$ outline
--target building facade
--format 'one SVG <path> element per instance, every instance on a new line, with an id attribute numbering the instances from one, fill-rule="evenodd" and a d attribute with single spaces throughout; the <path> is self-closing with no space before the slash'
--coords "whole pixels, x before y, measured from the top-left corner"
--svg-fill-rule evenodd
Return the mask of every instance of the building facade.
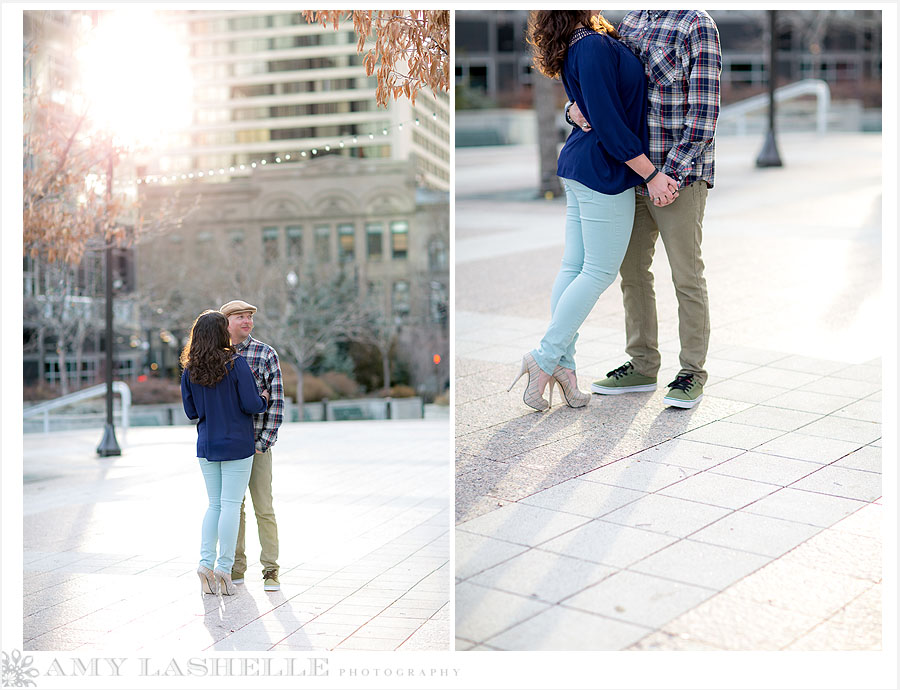
<path id="1" fill-rule="evenodd" d="M 223 170 L 223 174 L 205 179 L 217 183 L 248 173 L 251 163 L 331 154 L 367 159 L 407 160 L 414 154 L 419 186 L 449 190 L 449 95 L 421 92 L 413 106 L 407 99 L 392 101 L 386 109 L 375 102 L 376 79 L 366 75 L 362 54 L 357 52 L 358 39 L 349 21 L 337 29 L 307 22 L 299 11 L 245 11 L 171 10 L 158 14 L 178 40 L 186 44 L 192 94 L 190 127 L 173 135 L 158 155 L 144 161 L 142 175 L 169 177 L 193 171 Z"/>
<path id="2" fill-rule="evenodd" d="M 248 176 L 213 185 L 191 181 L 182 192 L 190 207 L 180 228 L 137 247 L 136 255 L 138 293 L 148 309 L 166 319 L 157 325 L 181 340 L 195 315 L 238 297 L 259 306 L 256 335 L 278 347 L 276 322 L 284 297 L 317 281 L 326 282 L 339 273 L 354 281 L 358 298 L 370 300 L 384 318 L 409 362 L 413 384 L 418 387 L 438 375 L 443 383 L 449 383 L 449 193 L 417 186 L 415 162 L 329 156 L 316 160 L 255 169 Z M 150 207 L 166 202 L 172 188 L 148 185 L 143 191 Z M 443 364 L 436 372 L 432 361 L 436 354 Z M 335 309 L 351 309 L 351 305 L 335 304 Z"/>
<path id="3" fill-rule="evenodd" d="M 829 83 L 835 99 L 861 99 L 866 107 L 879 107 L 881 88 L 881 12 L 877 10 L 849 10 L 782 10 L 777 13 L 777 52 L 779 80 L 781 84 L 809 78 L 822 79 Z M 479 11 L 461 10 L 456 12 L 455 78 L 458 89 L 470 98 L 482 97 L 499 106 L 530 105 L 531 59 L 525 36 L 528 10 L 495 10 Z M 763 10 L 714 10 L 709 12 L 718 26 L 723 55 L 722 98 L 725 104 L 762 92 L 767 86 L 767 13 Z M 604 11 L 605 17 L 616 26 L 626 12 L 621 10 Z"/>

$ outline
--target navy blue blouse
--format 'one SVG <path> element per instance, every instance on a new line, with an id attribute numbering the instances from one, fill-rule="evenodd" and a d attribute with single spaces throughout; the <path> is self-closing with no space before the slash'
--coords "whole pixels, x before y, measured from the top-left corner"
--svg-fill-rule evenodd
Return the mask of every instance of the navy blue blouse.
<path id="1" fill-rule="evenodd" d="M 188 419 L 198 419 L 197 457 L 213 461 L 223 461 L 247 458 L 255 454 L 255 437 L 252 415 L 263 412 L 267 406 L 265 399 L 258 392 L 253 374 L 245 358 L 237 355 L 233 361 L 233 367 L 226 368 L 226 374 L 214 387 L 203 386 L 190 381 L 189 368 L 184 371 L 181 380 L 181 387 L 184 409 Z"/>
<path id="2" fill-rule="evenodd" d="M 614 195 L 643 183 L 642 178 L 623 163 L 649 151 L 647 116 L 647 82 L 642 62 L 623 43 L 604 34 L 592 32 L 569 46 L 560 77 L 570 101 L 575 101 L 592 128 L 588 133 L 576 127 L 568 137 L 559 156 L 557 173 L 560 177 L 575 180 L 600 193 Z"/>

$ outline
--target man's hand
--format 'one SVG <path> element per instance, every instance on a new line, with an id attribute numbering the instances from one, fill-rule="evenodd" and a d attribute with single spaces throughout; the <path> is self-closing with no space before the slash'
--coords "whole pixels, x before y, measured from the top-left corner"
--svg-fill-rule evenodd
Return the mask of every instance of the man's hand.
<path id="1" fill-rule="evenodd" d="M 569 116 L 582 130 L 586 132 L 591 130 L 591 126 L 585 118 L 578 107 L 577 103 L 573 103 L 569 109 Z"/>
<path id="2" fill-rule="evenodd" d="M 677 182 L 667 175 L 659 171 L 647 185 L 648 191 L 653 202 L 658 207 L 662 207 L 671 204 L 678 196 L 678 186 Z"/>

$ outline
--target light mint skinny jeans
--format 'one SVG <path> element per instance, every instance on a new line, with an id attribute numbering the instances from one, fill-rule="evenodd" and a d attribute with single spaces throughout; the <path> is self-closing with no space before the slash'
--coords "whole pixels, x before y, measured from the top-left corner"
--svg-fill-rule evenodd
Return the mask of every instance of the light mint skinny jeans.
<path id="1" fill-rule="evenodd" d="M 209 499 L 209 504 L 202 523 L 201 540 L 201 556 L 200 565 L 230 574 L 234 563 L 235 548 L 238 534 L 240 511 L 241 504 L 248 486 L 254 455 L 243 459 L 224 461 L 209 461 L 204 458 L 198 458 L 204 478 Z M 219 554 L 217 563 L 216 558 L 217 542 Z"/>
<path id="2" fill-rule="evenodd" d="M 564 257 L 551 293 L 551 322 L 538 348 L 532 351 L 533 358 L 544 372 L 552 374 L 557 365 L 575 370 L 575 346 L 579 329 L 603 291 L 614 282 L 630 240 L 635 208 L 635 194 L 633 188 L 612 196 L 594 191 L 574 180 L 563 179 L 567 200 Z"/>

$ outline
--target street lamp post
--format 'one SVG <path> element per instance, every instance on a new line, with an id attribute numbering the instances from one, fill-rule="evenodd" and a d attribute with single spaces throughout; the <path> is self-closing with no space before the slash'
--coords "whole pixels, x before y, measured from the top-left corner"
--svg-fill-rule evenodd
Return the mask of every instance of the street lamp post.
<path id="1" fill-rule="evenodd" d="M 105 338 L 106 342 L 105 363 L 106 395 L 106 422 L 102 439 L 97 449 L 98 455 L 102 457 L 121 456 L 121 450 L 116 439 L 113 417 L 113 392 L 112 381 L 114 338 L 113 323 L 113 254 L 112 247 L 108 242 L 105 251 Z M 109 153 L 107 175 L 107 209 L 109 209 L 112 196 L 113 176 L 113 152 L 111 148 Z"/>
<path id="2" fill-rule="evenodd" d="M 782 162 L 777 147 L 775 137 L 775 99 L 774 95 L 776 78 L 776 55 L 775 10 L 769 10 L 768 14 L 769 24 L 769 48 L 768 81 L 769 101 L 768 130 L 764 146 L 756 161 L 756 167 L 782 167 Z"/>

